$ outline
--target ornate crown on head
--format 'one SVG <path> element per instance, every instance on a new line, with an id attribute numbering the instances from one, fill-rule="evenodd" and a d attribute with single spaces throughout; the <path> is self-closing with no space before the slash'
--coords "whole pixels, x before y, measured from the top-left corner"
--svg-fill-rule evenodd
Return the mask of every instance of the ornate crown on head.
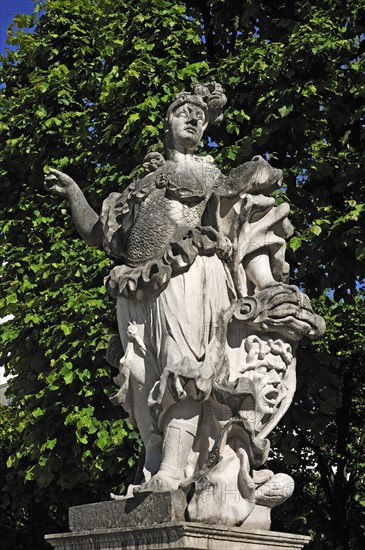
<path id="1" fill-rule="evenodd" d="M 218 125 L 222 122 L 223 118 L 222 110 L 227 101 L 227 99 L 220 84 L 216 82 L 209 82 L 211 83 L 199 84 L 194 85 L 191 92 L 186 92 L 186 91 L 178 93 L 175 100 L 169 107 L 166 118 L 168 120 L 171 113 L 172 113 L 180 106 L 188 102 L 198 106 L 203 110 L 206 116 L 206 120 L 212 125 Z"/>

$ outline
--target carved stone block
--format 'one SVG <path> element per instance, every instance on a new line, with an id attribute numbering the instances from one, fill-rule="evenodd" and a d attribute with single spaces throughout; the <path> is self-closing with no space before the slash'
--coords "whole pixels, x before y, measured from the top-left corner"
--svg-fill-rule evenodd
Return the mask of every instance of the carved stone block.
<path id="1" fill-rule="evenodd" d="M 171 492 L 153 493 L 144 493 L 137 495 L 133 498 L 120 500 L 114 500 L 83 505 L 70 508 L 69 513 L 69 526 L 71 531 L 85 531 L 99 529 L 103 530 L 107 529 L 123 527 L 140 526 L 185 520 L 186 498 L 185 494 L 180 490 Z"/>
<path id="2" fill-rule="evenodd" d="M 104 530 L 86 531 L 67 534 L 47 535 L 45 540 L 58 550 L 134 550 L 138 549 L 149 550 L 291 550 L 302 549 L 309 542 L 310 538 L 306 536 L 276 532 L 260 531 L 245 531 L 239 528 L 220 526 L 208 526 L 203 524 L 176 522 L 140 527 L 135 527 Z"/>

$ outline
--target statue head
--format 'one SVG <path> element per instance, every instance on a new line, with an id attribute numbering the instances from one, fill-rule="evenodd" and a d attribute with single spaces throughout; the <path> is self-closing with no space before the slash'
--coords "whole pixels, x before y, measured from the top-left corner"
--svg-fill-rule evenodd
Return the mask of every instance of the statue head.
<path id="1" fill-rule="evenodd" d="M 256 424 L 261 426 L 262 423 L 266 423 L 275 412 L 287 393 L 288 389 L 285 382 L 286 373 L 293 358 L 291 346 L 280 340 L 261 340 L 257 335 L 253 335 L 246 338 L 245 347 L 247 353 L 246 362 L 242 367 L 241 372 L 243 377 L 251 380 L 254 390 L 253 394 L 254 402 L 253 418 Z"/>
<path id="2" fill-rule="evenodd" d="M 226 102 L 226 98 L 220 85 L 214 82 L 206 84 L 198 84 L 193 87 L 192 92 L 182 92 L 177 95 L 175 100 L 169 107 L 165 119 L 165 142 L 167 157 L 172 150 L 188 151 L 191 152 L 197 147 L 208 124 L 219 124 L 223 118 L 222 109 Z"/>

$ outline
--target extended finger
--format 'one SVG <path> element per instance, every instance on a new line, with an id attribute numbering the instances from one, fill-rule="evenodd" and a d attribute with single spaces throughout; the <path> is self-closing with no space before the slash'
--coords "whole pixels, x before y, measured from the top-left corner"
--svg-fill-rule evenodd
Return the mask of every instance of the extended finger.
<path id="1" fill-rule="evenodd" d="M 313 324 L 314 316 L 313 312 L 299 307 L 292 304 L 288 304 L 285 306 L 279 307 L 275 309 L 270 311 L 268 318 L 275 319 L 284 319 L 288 316 L 292 316 L 298 319 L 304 320 L 310 324 Z"/>
<path id="2" fill-rule="evenodd" d="M 59 177 L 60 177 L 64 174 L 62 172 L 53 168 L 50 168 L 48 171 L 47 176 L 48 174 L 53 175 Z"/>
<path id="3" fill-rule="evenodd" d="M 271 319 L 270 321 L 265 323 L 273 329 L 280 330 L 281 328 L 285 332 L 294 334 L 298 337 L 301 338 L 305 336 L 309 336 L 311 330 L 311 326 L 307 323 L 291 316 L 278 320 Z"/>
<path id="4" fill-rule="evenodd" d="M 313 319 L 304 318 L 299 318 L 292 315 L 287 315 L 289 316 L 278 319 L 271 319 L 264 322 L 272 327 L 281 327 L 285 329 L 294 331 L 302 336 L 308 336 L 313 330 Z"/>
<path id="5" fill-rule="evenodd" d="M 278 307 L 283 306 L 286 304 L 297 305 L 299 305 L 299 301 L 297 296 L 295 294 L 291 294 L 282 292 L 281 293 L 277 293 L 269 298 L 266 306 L 267 310 L 272 310 Z"/>

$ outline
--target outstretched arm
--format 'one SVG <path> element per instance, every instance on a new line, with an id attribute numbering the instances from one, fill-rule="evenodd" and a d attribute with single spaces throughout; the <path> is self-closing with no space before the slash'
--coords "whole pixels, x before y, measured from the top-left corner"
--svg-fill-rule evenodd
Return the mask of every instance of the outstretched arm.
<path id="1" fill-rule="evenodd" d="M 80 235 L 88 244 L 96 246 L 102 246 L 103 240 L 102 227 L 98 216 L 88 203 L 81 189 L 71 177 L 55 169 L 50 169 L 46 175 L 44 184 L 46 189 L 52 193 L 57 194 L 68 199 L 71 208 L 71 212 L 73 220 Z"/>

